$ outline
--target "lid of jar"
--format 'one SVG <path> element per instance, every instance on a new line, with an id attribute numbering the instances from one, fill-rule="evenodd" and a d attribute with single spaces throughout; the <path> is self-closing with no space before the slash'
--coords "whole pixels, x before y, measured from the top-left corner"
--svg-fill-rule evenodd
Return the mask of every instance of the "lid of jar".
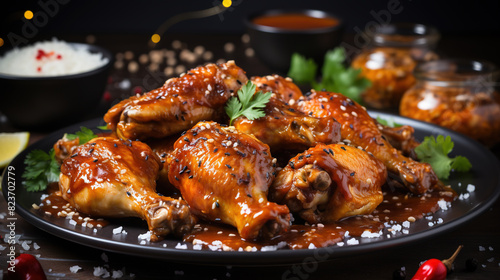
<path id="1" fill-rule="evenodd" d="M 372 33 L 373 37 L 373 44 L 380 46 L 403 47 L 432 47 L 436 44 L 440 37 L 440 35 L 437 29 L 431 26 L 417 23 L 395 23 L 391 24 L 383 24 L 376 27 L 374 31 L 366 30 L 367 34 Z"/>
<path id="2" fill-rule="evenodd" d="M 499 77 L 499 70 L 493 63 L 486 61 L 459 59 L 441 59 L 418 64 L 414 70 L 414 74 L 417 79 L 438 86 L 456 86 L 491 85 L 496 84 Z"/>

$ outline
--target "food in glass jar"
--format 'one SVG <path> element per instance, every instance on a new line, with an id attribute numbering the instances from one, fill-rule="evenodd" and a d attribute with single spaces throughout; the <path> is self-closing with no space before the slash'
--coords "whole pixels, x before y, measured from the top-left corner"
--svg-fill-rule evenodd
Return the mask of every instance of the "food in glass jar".
<path id="1" fill-rule="evenodd" d="M 368 79 L 372 82 L 372 86 L 365 91 L 362 96 L 363 101 L 367 106 L 381 109 L 397 107 L 403 94 L 416 83 L 413 75 L 413 71 L 418 62 L 433 60 L 438 57 L 432 50 L 439 37 L 438 32 L 433 28 L 419 24 L 397 24 L 395 25 L 384 25 L 377 28 L 373 34 L 372 44 L 363 50 L 352 62 L 352 67 L 357 68 L 362 70 L 361 75 Z"/>
<path id="2" fill-rule="evenodd" d="M 441 60 L 423 64 L 416 69 L 415 74 L 418 80 L 417 84 L 406 92 L 402 98 L 399 111 L 401 115 L 412 118 L 436 124 L 464 134 L 488 146 L 492 146 L 500 141 L 500 94 L 492 81 L 494 73 L 494 66 L 488 63 L 473 61 L 451 61 Z"/>

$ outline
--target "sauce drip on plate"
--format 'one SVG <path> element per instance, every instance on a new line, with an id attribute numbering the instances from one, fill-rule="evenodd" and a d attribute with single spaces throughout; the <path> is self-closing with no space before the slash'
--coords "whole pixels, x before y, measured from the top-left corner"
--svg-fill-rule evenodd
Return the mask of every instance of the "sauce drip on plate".
<path id="1" fill-rule="evenodd" d="M 240 237 L 236 229 L 227 225 L 204 222 L 197 224 L 192 232 L 185 235 L 182 240 L 204 249 L 230 251 L 258 251 L 273 250 L 285 248 L 293 250 L 319 248 L 338 244 L 354 237 L 362 237 L 363 233 L 368 232 L 375 235 L 381 233 L 380 238 L 387 234 L 392 235 L 395 230 L 392 225 L 400 225 L 404 222 L 409 223 L 409 228 L 403 228 L 396 231 L 411 230 L 411 222 L 428 217 L 440 209 L 438 201 L 452 202 L 456 195 L 452 190 L 443 192 L 435 191 L 419 196 L 414 196 L 410 194 L 386 189 L 384 193 L 384 200 L 371 215 L 367 215 L 350 217 L 331 224 L 320 224 L 310 225 L 296 219 L 288 232 L 268 240 L 246 240 Z M 42 200 L 39 211 L 44 214 L 75 221 L 79 225 L 91 228 L 100 228 L 110 224 L 104 219 L 94 219 L 78 212 L 73 208 L 61 197 L 56 185 L 51 185 L 47 197 Z"/>

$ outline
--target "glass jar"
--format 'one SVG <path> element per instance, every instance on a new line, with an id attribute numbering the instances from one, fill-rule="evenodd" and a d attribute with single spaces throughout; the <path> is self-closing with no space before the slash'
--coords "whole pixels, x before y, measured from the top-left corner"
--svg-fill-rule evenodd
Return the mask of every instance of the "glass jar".
<path id="1" fill-rule="evenodd" d="M 371 43 L 358 55 L 352 60 L 352 67 L 361 69 L 361 75 L 370 80 L 372 84 L 362 95 L 364 105 L 378 109 L 397 108 L 403 93 L 415 84 L 415 79 L 413 75 L 413 70 L 419 62 L 437 59 L 437 55 L 433 50 L 440 36 L 438 31 L 434 28 L 420 24 L 390 24 L 378 26 L 372 34 Z"/>
<path id="2" fill-rule="evenodd" d="M 399 110 L 400 115 L 436 124 L 459 132 L 477 140 L 488 147 L 500 142 L 500 94 L 498 90 L 498 70 L 493 64 L 486 62 L 463 60 L 456 60 L 440 60 L 424 63 L 416 67 L 414 74 L 417 80 L 416 85 L 407 91 L 402 98 Z"/>

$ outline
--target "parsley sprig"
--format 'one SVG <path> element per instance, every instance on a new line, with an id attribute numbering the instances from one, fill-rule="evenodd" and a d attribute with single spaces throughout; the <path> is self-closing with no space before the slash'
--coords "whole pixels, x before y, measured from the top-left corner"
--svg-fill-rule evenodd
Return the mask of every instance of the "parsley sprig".
<path id="1" fill-rule="evenodd" d="M 60 166 L 55 157 L 55 153 L 53 148 L 47 153 L 41 150 L 34 150 L 29 153 L 26 158 L 24 162 L 26 165 L 22 178 L 24 178 L 23 184 L 29 192 L 41 191 L 46 189 L 48 184 L 59 181 Z"/>
<path id="2" fill-rule="evenodd" d="M 250 120 L 257 119 L 266 115 L 263 110 L 262 110 L 269 101 L 271 96 L 271 92 L 263 93 L 260 91 L 256 92 L 256 85 L 249 81 L 237 91 L 237 98 L 233 96 L 228 101 L 225 107 L 225 111 L 230 118 L 230 126 L 237 117 L 244 116 Z"/>
<path id="3" fill-rule="evenodd" d="M 60 164 L 56 159 L 53 147 L 48 153 L 41 150 L 32 150 L 26 157 L 24 162 L 26 166 L 23 175 L 22 173 L 22 178 L 24 178 L 23 184 L 28 192 L 44 191 L 50 183 L 57 182 L 59 181 L 60 169 Z M 70 140 L 79 139 L 79 144 L 81 145 L 98 136 L 91 130 L 85 127 L 81 127 L 81 130 L 73 134 L 65 134 L 65 137 Z"/>
<path id="4" fill-rule="evenodd" d="M 367 79 L 360 76 L 361 69 L 347 68 L 343 65 L 346 57 L 344 49 L 341 46 L 326 53 L 322 69 L 322 78 L 318 83 L 316 79 L 318 65 L 311 59 L 307 59 L 303 56 L 297 53 L 292 54 L 291 65 L 288 74 L 295 81 L 300 84 L 310 84 L 316 90 L 325 90 L 340 93 L 354 100 L 359 103 L 361 102 L 361 94 L 367 87 L 371 86 L 371 82 Z"/>
<path id="5" fill-rule="evenodd" d="M 460 172 L 467 172 L 472 166 L 470 162 L 466 157 L 458 156 L 451 158 L 447 155 L 453 150 L 454 145 L 450 136 L 446 136 L 446 138 L 442 135 L 438 135 L 436 139 L 434 136 L 427 136 L 421 144 L 414 149 L 420 161 L 429 163 L 432 167 L 439 179 L 449 179 L 450 171 L 453 170 Z"/>
<path id="6" fill-rule="evenodd" d="M 75 134 L 65 134 L 65 137 L 70 140 L 75 140 L 73 139 L 79 138 L 79 145 L 85 144 L 86 143 L 92 139 L 98 137 L 91 129 L 87 128 L 82 126 L 83 127 L 80 127 L 81 130 L 76 132 Z"/>

